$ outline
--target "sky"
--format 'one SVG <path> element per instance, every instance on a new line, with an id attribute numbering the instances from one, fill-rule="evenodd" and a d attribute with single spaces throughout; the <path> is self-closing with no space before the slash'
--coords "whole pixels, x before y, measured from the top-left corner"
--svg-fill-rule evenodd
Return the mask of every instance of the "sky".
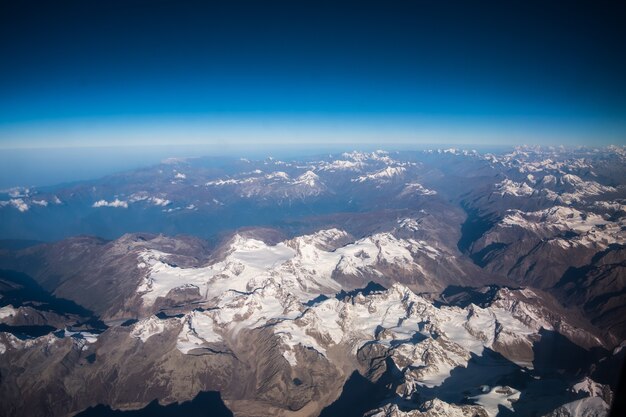
<path id="1" fill-rule="evenodd" d="M 508 1 L 462 2 L 402 0 L 346 2 L 334 1 L 203 1 L 135 0 L 38 2 L 23 0 L 0 2 L 0 151 L 15 148 L 204 145 L 217 151 L 234 148 L 366 144 L 424 145 L 433 143 L 502 145 L 533 144 L 626 144 L 626 3 L 613 1 Z"/>

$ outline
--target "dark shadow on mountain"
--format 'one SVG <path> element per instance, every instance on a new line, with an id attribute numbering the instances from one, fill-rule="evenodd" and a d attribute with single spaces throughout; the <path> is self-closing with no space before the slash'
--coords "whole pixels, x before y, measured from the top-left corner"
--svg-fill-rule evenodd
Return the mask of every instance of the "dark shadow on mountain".
<path id="1" fill-rule="evenodd" d="M 44 325 L 24 325 L 14 326 L 0 323 L 0 332 L 5 332 L 10 333 L 19 339 L 23 340 L 43 336 L 57 330 L 55 327 Z"/>
<path id="2" fill-rule="evenodd" d="M 604 257 L 614 251 L 620 250 L 624 248 L 624 245 L 614 244 L 610 244 L 606 249 L 595 254 L 589 263 L 580 267 L 569 267 L 554 286 L 555 289 L 563 287 L 570 283 L 578 285 L 584 282 L 588 274 L 598 268 L 597 263 Z M 574 286 L 566 293 L 570 294 L 578 288 Z"/>
<path id="3" fill-rule="evenodd" d="M 366 286 L 362 288 L 358 288 L 347 292 L 343 290 L 336 294 L 335 299 L 342 300 L 347 297 L 352 297 L 361 294 L 365 296 L 369 295 L 375 292 L 385 291 L 386 289 L 385 287 L 377 283 L 370 281 Z"/>
<path id="4" fill-rule="evenodd" d="M 566 403 L 583 397 L 583 394 L 575 394 L 569 391 L 571 385 L 581 379 L 581 375 L 575 375 L 553 371 L 548 373 L 540 369 L 529 370 L 518 365 L 493 350 L 485 348 L 481 357 L 473 353 L 466 367 L 458 367 L 452 370 L 449 377 L 439 386 L 430 388 L 426 387 L 419 387 L 417 391 L 419 402 L 435 398 L 454 404 L 475 404 L 473 397 L 483 394 L 482 388 L 486 385 L 491 389 L 496 386 L 508 386 L 521 392 L 519 400 L 513 404 L 514 412 L 500 405 L 498 417 L 515 415 L 534 416 L 541 416 L 553 410 Z M 559 349 L 567 346 L 557 337 L 548 337 L 538 347 L 541 358 L 538 365 L 558 361 Z M 556 342 L 555 349 L 550 349 L 545 345 Z"/>
<path id="5" fill-rule="evenodd" d="M 467 217 L 461 228 L 461 237 L 457 244 L 458 249 L 463 253 L 468 253 L 473 243 L 479 239 L 498 222 L 490 215 L 482 215 L 479 210 L 472 208 L 466 203 L 462 203 L 461 205 L 465 212 Z"/>
<path id="6" fill-rule="evenodd" d="M 338 399 L 330 405 L 324 408 L 319 416 L 322 417 L 333 417 L 337 416 L 354 417 L 360 417 L 367 411 L 375 407 L 384 396 L 381 396 L 376 385 L 358 373 L 358 371 L 354 371 L 343 387 L 342 393 Z"/>
<path id="7" fill-rule="evenodd" d="M 491 349 L 485 348 L 481 356 L 472 353 L 467 367 L 457 367 L 452 370 L 449 377 L 439 386 L 430 388 L 421 386 L 418 391 L 421 400 L 437 398 L 450 403 L 463 404 L 474 403 L 468 398 L 482 393 L 482 386 L 508 385 L 515 388 L 524 386 L 530 377 L 517 365 Z"/>
<path id="8" fill-rule="evenodd" d="M 606 357 L 593 365 L 591 376 L 593 380 L 599 383 L 610 385 L 612 389 L 616 389 L 620 381 L 620 377 L 626 380 L 626 375 L 623 371 L 621 376 L 616 370 L 619 369 L 626 371 L 626 349 L 623 349 L 616 354 L 610 353 L 606 355 Z"/>
<path id="9" fill-rule="evenodd" d="M 398 346 L 402 344 L 409 343 L 414 345 L 419 343 L 424 340 L 428 337 L 418 332 L 415 332 L 411 337 L 410 339 L 398 339 L 392 340 L 389 342 L 392 347 L 394 347 Z"/>
<path id="10" fill-rule="evenodd" d="M 180 318 L 184 317 L 184 314 L 182 313 L 177 314 L 169 315 L 163 311 L 161 311 L 155 314 L 155 316 L 160 319 L 163 320 L 164 320 L 172 318 Z"/>
<path id="11" fill-rule="evenodd" d="M 32 305 L 32 302 L 37 302 L 37 308 L 40 310 L 50 311 L 61 314 L 75 314 L 85 316 L 89 316 L 94 313 L 70 300 L 58 298 L 46 291 L 31 277 L 23 273 L 10 270 L 0 270 L 0 290 L 3 296 L 0 300 L 0 305 L 3 306 L 10 304 L 17 308 L 23 305 Z"/>
<path id="12" fill-rule="evenodd" d="M 452 404 L 475 404 L 473 397 L 483 394 L 482 387 L 508 386 L 521 392 L 519 400 L 513 404 L 514 412 L 503 406 L 499 407 L 499 417 L 516 415 L 533 416 L 540 416 L 550 412 L 564 404 L 585 397 L 583 393 L 577 394 L 570 391 L 571 386 L 588 374 L 592 366 L 607 351 L 595 349 L 588 352 L 556 332 L 541 330 L 542 339 L 534 344 L 535 358 L 534 369 L 527 369 L 516 364 L 493 350 L 485 348 L 481 356 L 472 354 L 466 367 L 460 366 L 452 370 L 449 377 L 445 379 L 441 385 L 430 388 L 423 386 L 417 387 L 417 394 L 412 401 L 399 400 L 395 393 L 396 388 L 404 378 L 391 359 L 387 357 L 387 370 L 377 382 L 373 383 L 356 372 L 348 379 L 338 400 L 323 410 L 319 417 L 340 416 L 361 416 L 365 411 L 374 409 L 387 402 L 394 402 L 404 411 L 418 408 L 419 404 L 427 400 L 437 398 Z"/>
<path id="13" fill-rule="evenodd" d="M 569 267 L 551 290 L 559 296 L 565 305 L 581 307 L 586 316 L 590 319 L 591 323 L 621 339 L 626 338 L 626 291 L 623 278 L 626 267 L 626 246 L 614 244 L 604 250 L 595 254 L 588 264 L 578 267 Z"/>
<path id="14" fill-rule="evenodd" d="M 572 393 L 569 389 L 573 381 L 565 379 L 553 378 L 545 378 L 547 379 L 533 380 L 528 382 L 526 386 L 521 392 L 519 399 L 513 405 L 514 410 L 512 411 L 507 408 L 500 406 L 499 409 L 498 417 L 520 416 L 530 416 L 537 417 L 542 416 L 551 412 L 565 404 L 587 396 L 582 393 L 578 394 Z"/>
<path id="15" fill-rule="evenodd" d="M 598 360 L 610 352 L 602 348 L 584 349 L 557 332 L 541 329 L 540 331 L 541 339 L 534 343 L 533 347 L 534 357 L 532 374 L 535 377 L 529 380 L 518 401 L 515 405 L 515 414 L 528 415 L 543 415 L 557 408 L 566 403 L 585 397 L 584 393 L 577 394 L 570 391 L 570 387 L 592 372 Z M 507 416 L 513 414 L 506 410 L 502 415 Z"/>
<path id="16" fill-rule="evenodd" d="M 539 332 L 541 339 L 534 343 L 533 347 L 534 357 L 533 365 L 535 369 L 545 375 L 556 373 L 563 375 L 577 376 L 581 375 L 589 370 L 593 363 L 597 362 L 601 358 L 609 353 L 606 349 L 597 347 L 590 350 L 585 349 L 577 345 L 564 336 L 557 332 L 541 329 Z"/>
<path id="17" fill-rule="evenodd" d="M 78 304 L 73 301 L 61 298 L 58 298 L 42 288 L 32 277 L 20 272 L 9 270 L 0 270 L 0 307 L 11 305 L 15 308 L 23 306 L 27 307 L 31 307 L 37 310 L 51 312 L 64 316 L 73 315 L 78 316 L 82 319 L 75 326 L 82 326 L 90 328 L 93 332 L 100 332 L 106 330 L 107 326 L 91 311 Z"/>
<path id="18" fill-rule="evenodd" d="M 446 288 L 441 294 L 441 301 L 436 301 L 435 303 L 437 307 L 444 305 L 456 306 L 464 308 L 472 304 L 485 308 L 489 306 L 493 301 L 499 290 L 504 287 L 496 285 L 490 285 L 483 287 L 470 287 L 451 285 Z"/>
<path id="19" fill-rule="evenodd" d="M 326 295 L 322 294 L 320 294 L 320 295 L 310 300 L 303 304 L 309 307 L 311 307 L 328 299 L 329 299 Z"/>
<path id="20" fill-rule="evenodd" d="M 509 245 L 504 243 L 496 242 L 488 245 L 479 251 L 474 253 L 470 254 L 470 257 L 475 264 L 482 268 L 488 264 L 492 260 L 497 257 L 499 253 L 503 252 Z"/>
<path id="21" fill-rule="evenodd" d="M 194 399 L 190 401 L 161 406 L 156 399 L 142 409 L 125 411 L 113 410 L 109 406 L 99 405 L 95 407 L 91 407 L 75 415 L 75 417 L 177 417 L 181 416 L 190 417 L 233 417 L 232 413 L 225 405 L 218 391 L 200 392 Z"/>
<path id="22" fill-rule="evenodd" d="M 384 400 L 395 395 L 395 387 L 402 376 L 391 359 L 387 358 L 385 362 L 387 367 L 382 376 L 374 383 L 363 376 L 357 371 L 354 371 L 344 385 L 341 395 L 337 400 L 322 410 L 319 417 L 334 417 L 338 416 L 347 417 L 362 417 L 364 413 L 377 407 Z"/>
<path id="23" fill-rule="evenodd" d="M 610 410 L 609 417 L 623 417 L 626 413 L 626 362 L 622 361 L 621 368 L 620 366 L 621 371 L 619 377 L 618 376 L 619 381 L 614 388 L 614 397 L 613 402 Z"/>

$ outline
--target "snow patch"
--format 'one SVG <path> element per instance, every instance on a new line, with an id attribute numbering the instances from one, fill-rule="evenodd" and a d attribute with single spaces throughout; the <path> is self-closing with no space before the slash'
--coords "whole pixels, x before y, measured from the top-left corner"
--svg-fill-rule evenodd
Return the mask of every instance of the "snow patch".
<path id="1" fill-rule="evenodd" d="M 155 316 L 151 316 L 148 318 L 140 321 L 135 324 L 130 334 L 132 338 L 133 337 L 139 339 L 143 342 L 145 342 L 154 335 L 162 333 L 166 328 L 168 324 L 169 320 L 161 319 Z"/>
<path id="2" fill-rule="evenodd" d="M 177 338 L 176 348 L 182 353 L 187 354 L 194 349 L 206 347 L 206 343 L 214 343 L 222 341 L 221 337 L 217 332 L 212 318 L 209 312 L 205 312 L 193 311 L 184 318 L 184 326 Z"/>
<path id="3" fill-rule="evenodd" d="M 496 417 L 499 411 L 499 406 L 503 406 L 511 411 L 514 411 L 513 404 L 520 398 L 521 392 L 513 388 L 506 386 L 495 386 L 487 393 L 476 396 L 470 398 L 483 407 L 490 417 Z"/>
<path id="4" fill-rule="evenodd" d="M 0 319 L 3 319 L 14 316 L 17 314 L 17 310 L 11 305 L 6 305 L 8 306 L 1 307 L 0 310 Z"/>

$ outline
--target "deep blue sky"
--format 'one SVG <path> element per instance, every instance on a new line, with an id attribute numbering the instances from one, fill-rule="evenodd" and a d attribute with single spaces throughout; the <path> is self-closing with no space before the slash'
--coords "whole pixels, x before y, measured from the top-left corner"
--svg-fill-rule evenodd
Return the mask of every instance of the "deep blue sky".
<path id="1" fill-rule="evenodd" d="M 36 2 L 20 0 L 0 2 L 0 147 L 194 143 L 368 142 L 427 143 L 437 142 L 480 143 L 626 143 L 626 2 L 501 1 L 478 2 L 414 1 L 347 2 L 304 1 L 253 1 L 193 2 L 185 1 L 93 0 Z"/>

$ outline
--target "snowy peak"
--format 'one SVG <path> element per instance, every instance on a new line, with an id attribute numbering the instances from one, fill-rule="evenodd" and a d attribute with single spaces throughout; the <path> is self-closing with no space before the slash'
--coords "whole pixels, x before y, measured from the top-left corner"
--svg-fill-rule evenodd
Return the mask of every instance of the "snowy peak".
<path id="1" fill-rule="evenodd" d="M 299 236 L 288 241 L 287 245 L 294 247 L 300 254 L 309 249 L 314 251 L 317 250 L 331 251 L 342 245 L 340 244 L 350 237 L 347 232 L 335 228 L 330 229 L 320 230 L 312 234 L 308 235 Z"/>
<path id="2" fill-rule="evenodd" d="M 319 163 L 319 170 L 322 171 L 332 172 L 339 171 L 360 171 L 365 165 L 362 161 L 340 160 L 334 160 L 333 162 L 327 162 L 323 161 Z"/>
<path id="3" fill-rule="evenodd" d="M 384 182 L 388 182 L 397 177 L 403 176 L 406 170 L 406 167 L 396 167 L 388 166 L 381 170 L 352 179 L 353 182 L 357 182 L 362 183 L 368 181 Z"/>
<path id="4" fill-rule="evenodd" d="M 243 173 L 236 178 L 231 178 L 219 179 L 206 182 L 205 186 L 212 188 L 216 187 L 220 189 L 228 186 L 230 192 L 226 197 L 232 199 L 233 193 L 241 198 L 250 199 L 252 198 L 273 199 L 280 201 L 298 199 L 305 199 L 309 197 L 317 197 L 328 190 L 321 180 L 320 177 L 311 170 L 308 170 L 294 178 L 284 171 L 276 171 L 266 174 L 259 170 L 253 170 L 255 171 Z"/>
<path id="5" fill-rule="evenodd" d="M 418 385 L 432 387 L 441 385 L 455 368 L 467 366 L 472 354 L 481 356 L 486 348 L 497 351 L 521 366 L 532 368 L 532 344 L 540 337 L 539 332 L 542 326 L 531 328 L 523 321 L 528 318 L 514 309 L 495 304 L 485 308 L 471 305 L 463 309 L 456 307 L 436 307 L 429 301 L 417 295 L 402 285 L 396 284 L 387 290 L 366 295 L 359 294 L 339 300 L 329 299 L 313 305 L 296 318 L 283 320 L 273 326 L 273 330 L 285 346 L 283 356 L 293 366 L 298 366 L 301 348 L 314 350 L 324 357 L 328 357 L 330 349 L 342 344 L 353 353 L 363 356 L 374 355 L 378 356 L 387 351 L 397 367 L 404 375 L 406 394 L 410 396 Z M 517 391 L 511 389 L 507 399 Z M 500 392 L 491 392 L 492 397 Z M 481 397 L 476 400 L 480 405 Z"/>
<path id="6" fill-rule="evenodd" d="M 535 212 L 512 211 L 499 223 L 499 227 L 518 227 L 546 238 L 552 238 L 555 244 L 566 248 L 574 245 L 606 247 L 611 244 L 626 244 L 626 232 L 624 228 L 626 224 L 626 219 L 620 219 L 619 223 L 607 220 L 601 216 L 590 212 L 584 212 L 574 208 L 558 206 Z M 567 233 L 575 235 L 563 240 L 561 235 Z M 497 233 L 497 227 L 493 233 Z"/>
<path id="7" fill-rule="evenodd" d="M 434 265 L 442 258 L 442 251 L 422 240 L 397 238 L 392 232 L 378 233 L 355 241 L 344 231 L 337 229 L 328 229 L 270 245 L 256 238 L 235 234 L 225 245 L 220 258 L 203 267 L 183 268 L 169 263 L 167 254 L 157 251 L 141 251 L 138 255 L 138 265 L 144 277 L 137 289 L 145 308 L 149 309 L 161 298 L 181 297 L 181 291 L 193 297 L 208 301 L 218 296 L 225 290 L 246 291 L 272 283 L 290 288 L 296 296 L 305 301 L 324 293 L 335 292 L 342 288 L 336 276 L 360 278 L 357 282 L 368 281 L 370 277 L 384 277 L 384 271 L 394 268 L 403 270 L 408 274 L 416 274 L 430 277 L 422 266 L 426 259 Z"/>
<path id="8" fill-rule="evenodd" d="M 517 197 L 526 197 L 532 195 L 535 190 L 530 186 L 524 182 L 518 183 L 513 181 L 509 179 L 506 179 L 501 182 L 495 185 L 495 193 L 502 195 L 509 195 Z"/>
<path id="9" fill-rule="evenodd" d="M 427 196 L 436 195 L 437 193 L 436 191 L 427 188 L 419 183 L 414 182 L 412 183 L 406 183 L 404 188 L 400 194 L 401 197 L 406 196 Z"/>
<path id="10" fill-rule="evenodd" d="M 343 153 L 342 156 L 343 158 L 352 160 L 356 162 L 360 162 L 377 161 L 387 163 L 395 162 L 390 157 L 388 152 L 382 150 L 378 150 L 370 153 L 355 151 Z"/>
<path id="11" fill-rule="evenodd" d="M 290 176 L 285 172 L 281 171 L 277 171 L 266 175 L 265 174 L 265 178 L 269 180 L 282 181 L 288 181 L 290 180 Z"/>
<path id="12" fill-rule="evenodd" d="M 319 180 L 320 180 L 319 176 L 312 171 L 308 170 L 310 171 L 307 171 L 303 174 L 301 176 L 297 177 L 295 182 L 298 184 L 304 184 L 309 186 L 310 187 L 314 187 L 319 186 Z"/>

